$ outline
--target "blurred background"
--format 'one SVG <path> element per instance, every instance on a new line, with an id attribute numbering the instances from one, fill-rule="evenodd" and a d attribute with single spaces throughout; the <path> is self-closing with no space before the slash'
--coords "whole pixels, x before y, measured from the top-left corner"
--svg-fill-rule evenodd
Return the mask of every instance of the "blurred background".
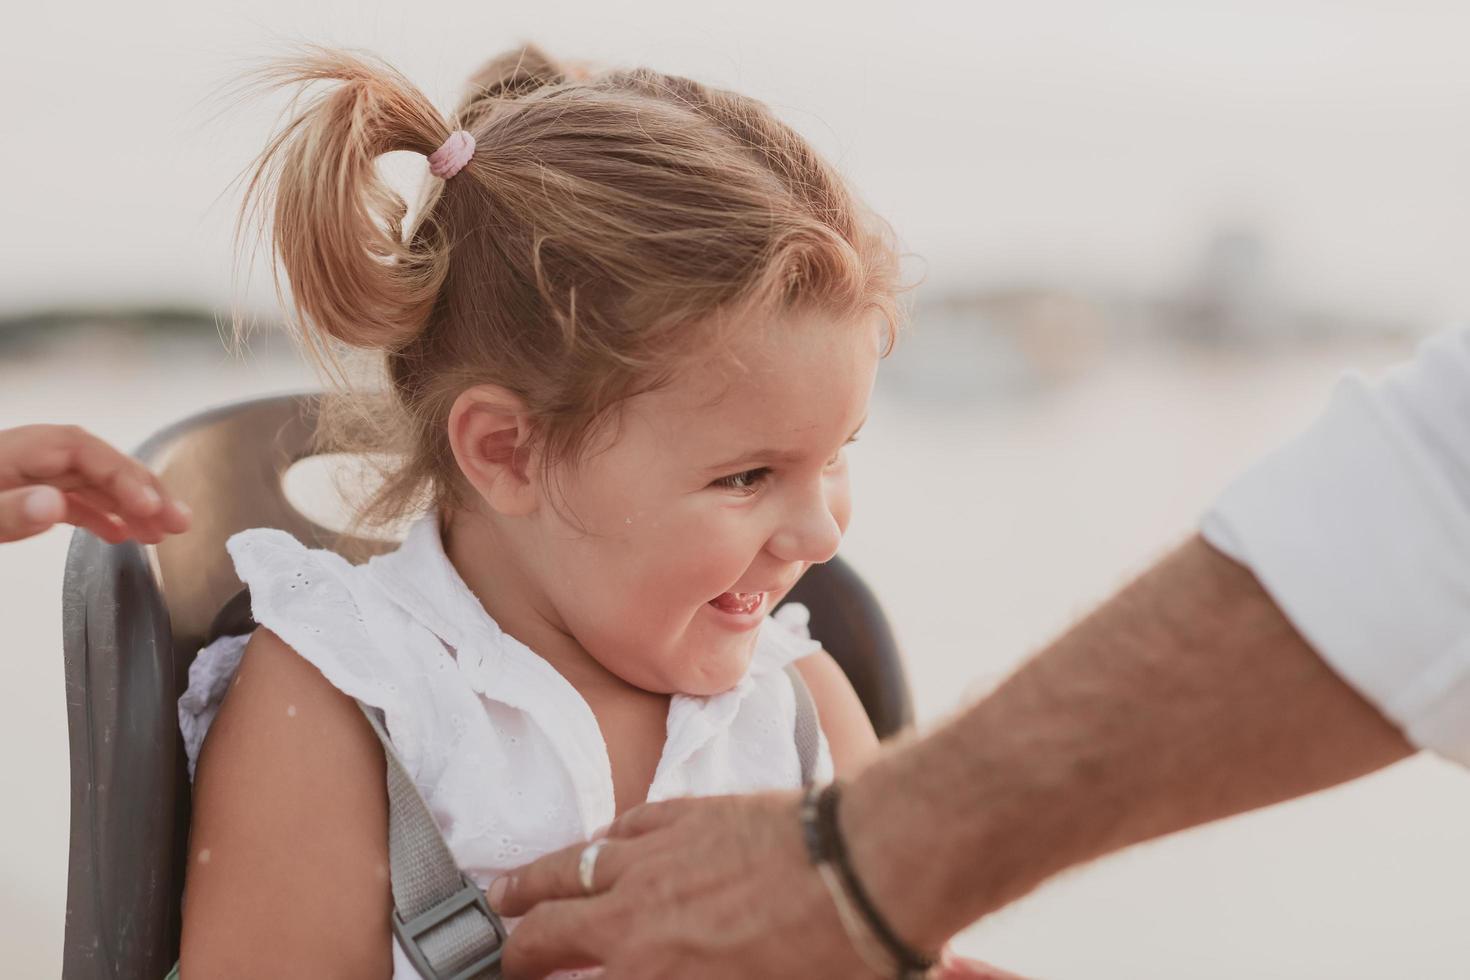
<path id="1" fill-rule="evenodd" d="M 1230 477 L 1313 418 L 1344 369 L 1374 373 L 1408 354 L 1418 338 L 1470 311 L 1470 60 L 1464 57 L 1470 6 L 1433 0 L 1156 0 L 868 4 L 759 0 L 733 5 L 545 0 L 537 3 L 201 2 L 26 6 L 7 11 L 0 37 L 4 149 L 0 162 L 0 425 L 74 421 L 127 448 L 181 416 L 240 397 L 313 387 L 312 375 L 277 330 L 268 277 L 233 283 L 231 243 L 237 176 L 263 144 L 280 103 L 232 104 L 219 88 L 284 45 L 305 40 L 371 49 L 391 60 L 446 108 L 480 60 L 527 39 L 561 57 L 655 66 L 765 98 L 837 163 L 903 239 L 916 279 L 913 328 L 883 372 L 871 422 L 852 456 L 859 513 L 843 550 L 879 591 L 904 643 L 923 724 L 982 694 L 1020 660 L 1184 536 Z M 1427 757 L 1335 791 L 1154 843 L 1066 876 L 961 936 L 961 950 L 1041 977 L 1470 977 L 1463 894 L 1470 871 L 1470 775 Z M 60 629 L 64 531 L 0 549 L 0 738 L 10 785 L 0 840 L 0 962 L 7 977 L 57 976 L 64 917 L 68 792 Z M 221 339 L 235 301 L 261 322 L 246 351 L 231 353 Z M 393 160 L 395 176 L 411 184 L 424 163 Z"/>

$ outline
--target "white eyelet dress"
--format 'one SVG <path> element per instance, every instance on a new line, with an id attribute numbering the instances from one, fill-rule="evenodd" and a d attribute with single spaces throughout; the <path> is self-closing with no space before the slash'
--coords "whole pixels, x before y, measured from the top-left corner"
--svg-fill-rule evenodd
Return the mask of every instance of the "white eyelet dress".
<path id="1" fill-rule="evenodd" d="M 250 588 L 255 622 L 272 630 L 344 693 L 383 710 L 391 740 L 461 867 L 479 887 L 536 857 L 587 839 L 614 819 L 615 807 L 609 755 L 596 719 L 582 696 L 547 662 L 497 626 L 445 556 L 435 514 L 417 521 L 399 549 L 356 566 L 330 551 L 310 549 L 276 529 L 253 529 L 234 535 L 227 544 L 238 575 Z M 801 775 L 795 740 L 795 696 L 784 666 L 821 648 L 806 636 L 806 609 L 789 605 L 761 624 L 749 672 L 729 691 L 710 697 L 674 695 L 670 702 L 665 746 L 649 791 L 648 800 L 801 787 Z M 204 739 L 242 656 L 247 637 L 224 637 L 204 648 L 190 668 L 188 688 L 179 701 L 179 716 L 191 777 Z M 419 975 L 395 941 L 393 980 L 418 980 Z M 831 779 L 831 756 L 823 739 L 816 776 Z M 557 977 L 591 976 L 594 971 L 568 971 Z"/>

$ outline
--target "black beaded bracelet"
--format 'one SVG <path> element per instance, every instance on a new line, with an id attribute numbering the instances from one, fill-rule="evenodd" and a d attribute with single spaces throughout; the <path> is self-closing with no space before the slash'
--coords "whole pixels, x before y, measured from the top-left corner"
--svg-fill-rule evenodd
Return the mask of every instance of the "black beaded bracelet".
<path id="1" fill-rule="evenodd" d="M 937 961 L 913 949 L 898 936 L 877 909 L 852 867 L 838 819 L 838 807 L 841 791 L 839 783 L 833 782 L 822 788 L 813 801 L 810 820 L 803 820 L 808 852 L 814 864 L 829 864 L 836 869 L 844 890 L 886 952 L 891 956 L 898 966 L 900 977 L 923 976 Z"/>

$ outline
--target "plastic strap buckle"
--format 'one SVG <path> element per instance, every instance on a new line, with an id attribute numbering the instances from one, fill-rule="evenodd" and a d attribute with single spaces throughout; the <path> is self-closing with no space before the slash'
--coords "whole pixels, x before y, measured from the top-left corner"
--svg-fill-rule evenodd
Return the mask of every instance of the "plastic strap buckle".
<path id="1" fill-rule="evenodd" d="M 484 892 L 462 872 L 462 888 L 407 922 L 397 909 L 392 910 L 392 927 L 408 958 L 425 980 L 480 980 L 500 977 L 500 963 L 507 934 L 501 919 L 489 906 Z M 496 937 L 495 948 L 451 974 L 440 972 L 430 961 L 420 942 L 423 937 L 462 912 L 472 908 L 477 909 L 489 924 Z"/>

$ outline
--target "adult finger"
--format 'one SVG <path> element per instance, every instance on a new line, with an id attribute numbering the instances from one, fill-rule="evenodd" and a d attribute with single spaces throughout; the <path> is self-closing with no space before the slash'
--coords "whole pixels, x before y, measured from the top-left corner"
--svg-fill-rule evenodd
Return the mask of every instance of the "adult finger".
<path id="1" fill-rule="evenodd" d="M 599 947 L 599 941 L 604 934 L 598 925 L 606 921 L 605 913 L 596 899 L 580 900 L 550 902 L 537 906 L 518 923 L 507 944 L 502 960 L 503 980 L 537 980 L 559 970 L 601 965 L 608 951 Z"/>
<path id="2" fill-rule="evenodd" d="M 189 527 L 188 508 L 168 494 L 156 476 L 140 462 L 77 426 L 38 425 L 0 432 L 0 485 L 46 483 L 67 491 L 89 490 L 107 497 L 105 505 L 92 500 L 92 506 L 134 521 L 155 519 L 163 533 L 180 533 Z"/>
<path id="3" fill-rule="evenodd" d="M 114 515 L 94 507 L 85 501 L 68 494 L 65 522 L 89 531 L 110 544 L 119 544 L 133 536 L 132 529 L 124 522 Z"/>
<path id="4" fill-rule="evenodd" d="M 95 527 L 86 520 L 100 516 L 116 528 L 120 540 L 135 538 L 144 544 L 157 544 L 166 536 L 166 532 L 160 527 L 157 518 L 128 517 L 118 513 L 112 498 L 103 492 L 85 487 L 65 491 L 69 506 L 67 521 L 97 533 Z M 82 519 L 72 520 L 74 514 Z"/>
<path id="5" fill-rule="evenodd" d="M 78 430 L 73 436 L 71 447 L 75 470 L 85 478 L 90 488 L 112 496 L 115 512 L 126 519 L 169 519 L 173 509 L 168 506 L 168 495 L 155 475 L 137 460 L 87 432 Z"/>
<path id="6" fill-rule="evenodd" d="M 61 492 L 50 486 L 23 488 L 0 492 L 0 542 L 16 541 L 43 532 L 64 518 L 66 514 L 66 500 Z"/>
<path id="7" fill-rule="evenodd" d="M 107 498 L 110 510 L 128 524 L 135 536 L 148 543 L 156 543 L 169 535 L 186 532 L 192 523 L 192 512 L 183 502 L 169 494 L 158 477 L 140 463 L 115 451 L 99 440 L 93 440 L 106 453 L 114 453 L 122 458 L 122 467 L 109 485 L 97 482 L 94 470 L 83 470 L 82 477 L 88 481 L 83 488 Z"/>
<path id="8" fill-rule="evenodd" d="M 582 843 L 551 853 L 497 880 L 490 888 L 488 896 L 491 905 L 500 914 L 511 917 L 522 915 L 542 903 L 586 897 L 587 893 L 582 884 L 580 870 L 582 857 L 589 844 Z M 593 895 L 601 894 L 612 888 L 627 867 L 637 861 L 636 853 L 639 849 L 638 842 L 607 840 L 598 851 L 593 869 Z"/>
<path id="9" fill-rule="evenodd" d="M 492 908 L 501 915 L 511 917 L 522 915 L 539 902 L 543 901 L 576 897 L 582 894 L 578 878 L 578 867 L 582 851 L 588 845 L 581 843 L 545 855 L 533 862 L 497 879 L 487 891 L 487 898 Z"/>
<path id="10" fill-rule="evenodd" d="M 680 819 L 695 807 L 712 805 L 708 799 L 684 798 L 643 804 L 627 811 L 612 822 L 606 830 L 606 836 L 617 838 L 634 838 L 668 826 Z"/>

